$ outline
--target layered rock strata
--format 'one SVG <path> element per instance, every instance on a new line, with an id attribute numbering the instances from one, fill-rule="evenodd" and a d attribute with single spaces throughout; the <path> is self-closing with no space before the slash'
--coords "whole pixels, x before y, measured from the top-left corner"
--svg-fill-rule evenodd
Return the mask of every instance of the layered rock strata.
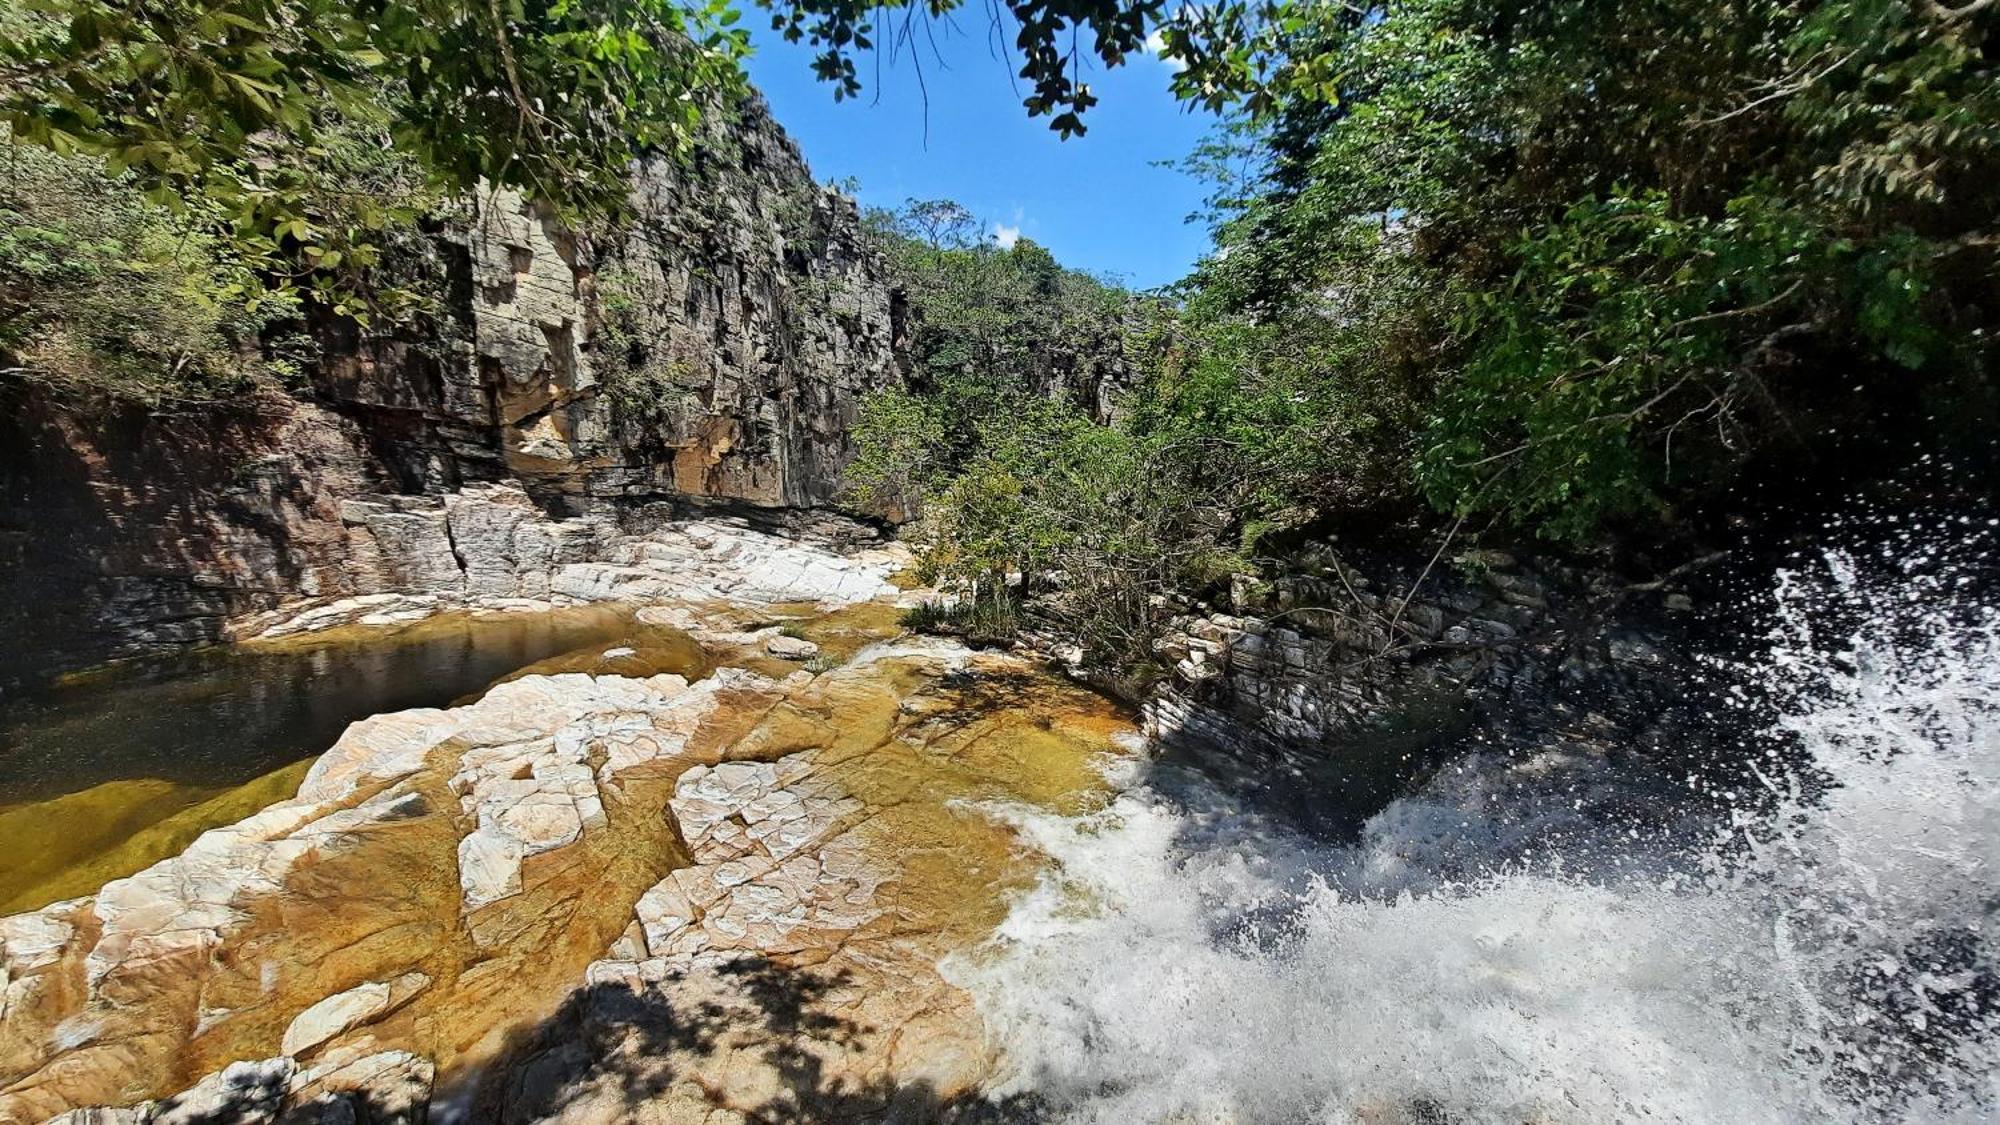
<path id="1" fill-rule="evenodd" d="M 1264 579 L 1240 578 L 1222 605 L 1187 605 L 1154 649 L 1169 673 L 1147 691 L 1143 712 L 1147 734 L 1167 749 L 1192 755 L 1301 811 L 1330 831 L 1343 832 L 1476 736 L 1481 745 L 1535 752 L 1548 746 L 1587 747 L 1593 753 L 1650 753 L 1664 761 L 1705 740 L 1685 737 L 1702 723 L 1701 677 L 1686 640 L 1692 624 L 1687 597 L 1674 581 L 1631 582 L 1549 561 L 1478 550 L 1423 566 L 1421 553 L 1384 554 L 1317 544 L 1301 548 Z"/>
<path id="2" fill-rule="evenodd" d="M 881 265 L 865 244 L 856 204 L 814 182 L 798 151 L 754 96 L 709 129 L 689 162 L 653 161 L 634 172 L 632 217 L 615 228 L 571 231 L 509 192 L 481 193 L 469 218 L 445 226 L 403 269 L 435 311 L 406 327 L 365 331 L 347 321 L 307 325 L 303 384 L 237 401 L 156 412 L 76 413 L 30 391 L 0 389 L 0 629 L 26 642 L 13 649 L 82 661 L 144 648 L 216 639 L 227 619 L 294 599 L 489 591 L 544 568 L 509 551 L 550 553 L 558 564 L 591 558 L 596 544 L 703 505 L 774 511 L 820 507 L 837 493 L 861 396 L 900 377 L 898 310 Z M 506 534 L 509 524 L 546 525 L 545 539 Z M 503 481 L 518 494 L 501 500 L 478 487 Z M 0 683 L 31 671 L 0 659 Z"/>
<path id="3" fill-rule="evenodd" d="M 404 590 L 344 598 L 292 599 L 277 609 L 233 619 L 226 630 L 234 640 L 270 640 L 348 625 L 395 626 L 453 608 L 529 613 L 554 606 L 599 602 L 664 603 L 680 607 L 725 602 L 741 606 L 793 603 L 840 605 L 896 593 L 889 578 L 910 561 L 907 549 L 865 536 L 859 544 L 806 530 L 795 539 L 763 533 L 739 518 L 720 517 L 664 522 L 643 533 L 626 532 L 618 522 L 597 515 L 554 520 L 543 517 L 520 488 L 509 484 L 474 486 L 435 501 L 349 504 L 341 511 L 353 555 L 406 578 Z M 833 532 L 861 530 L 843 521 L 828 520 Z"/>

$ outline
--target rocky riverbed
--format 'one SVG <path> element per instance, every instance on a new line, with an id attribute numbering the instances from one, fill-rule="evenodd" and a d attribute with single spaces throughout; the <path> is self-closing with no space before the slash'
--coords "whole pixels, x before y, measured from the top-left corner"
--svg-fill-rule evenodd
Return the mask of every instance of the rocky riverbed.
<path id="1" fill-rule="evenodd" d="M 1016 658 L 900 635 L 891 553 L 825 551 L 715 524 L 675 526 L 567 578 L 577 599 L 600 594 L 698 639 L 713 668 L 655 673 L 636 649 L 613 645 L 532 665 L 464 705 L 386 713 L 357 722 L 311 765 L 295 794 L 200 836 L 183 851 L 87 895 L 0 920 L 0 1122 L 869 1120 L 944 1106 L 975 1091 L 996 1065 L 969 997 L 938 974 L 939 960 L 989 935 L 1038 865 L 984 802 L 1076 812 L 1104 799 L 1103 761 L 1128 752 L 1134 729 L 1121 710 Z M 407 630 L 424 605 L 313 604 L 241 629 L 281 644 L 318 630 Z"/>

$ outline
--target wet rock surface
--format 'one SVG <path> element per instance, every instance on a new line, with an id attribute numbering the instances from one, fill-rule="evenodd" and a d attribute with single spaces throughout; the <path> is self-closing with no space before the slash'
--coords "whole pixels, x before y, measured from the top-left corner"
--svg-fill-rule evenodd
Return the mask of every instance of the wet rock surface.
<path id="1" fill-rule="evenodd" d="M 1114 707 L 1012 658 L 912 639 L 852 648 L 845 631 L 896 632 L 866 613 L 839 627 L 813 625 L 845 662 L 820 674 L 794 670 L 780 679 L 728 666 L 692 684 L 681 676 L 523 675 L 460 707 L 399 712 L 360 721 L 317 761 L 294 797 L 200 838 L 183 853 L 87 896 L 0 921 L 0 1122 L 358 1121 L 874 1119 L 914 1097 L 935 1104 L 972 1099 L 992 1064 L 971 1001 L 938 974 L 939 958 L 988 934 L 1035 866 L 980 800 L 1077 807 L 1104 788 L 1092 761 L 1131 729 Z"/>

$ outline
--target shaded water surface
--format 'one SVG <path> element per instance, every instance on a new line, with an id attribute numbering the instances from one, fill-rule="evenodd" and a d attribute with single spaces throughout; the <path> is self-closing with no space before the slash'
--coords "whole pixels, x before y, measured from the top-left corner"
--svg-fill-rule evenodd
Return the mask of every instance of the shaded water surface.
<path id="1" fill-rule="evenodd" d="M 0 709 L 0 914 L 85 892 L 179 850 L 200 831 L 241 817 L 295 790 L 310 759 L 327 749 L 357 718 L 415 707 L 444 706 L 482 692 L 493 682 L 529 665 L 554 664 L 546 670 L 702 674 L 708 670 L 699 647 L 681 633 L 636 625 L 624 610 L 579 606 L 542 613 L 439 617 L 397 632 L 345 630 L 272 644 L 201 650 L 110 667 L 66 680 L 33 695 L 10 698 Z"/>

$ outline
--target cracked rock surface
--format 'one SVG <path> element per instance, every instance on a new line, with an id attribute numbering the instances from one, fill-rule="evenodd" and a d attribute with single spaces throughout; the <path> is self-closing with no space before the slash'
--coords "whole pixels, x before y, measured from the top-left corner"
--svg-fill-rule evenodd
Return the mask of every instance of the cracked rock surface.
<path id="1" fill-rule="evenodd" d="M 687 613 L 690 605 L 719 602 L 741 607 L 800 604 L 831 608 L 896 595 L 890 577 L 909 563 L 907 550 L 896 544 L 845 547 L 796 541 L 754 529 L 741 520 L 714 519 L 670 522 L 644 534 L 623 534 L 589 518 L 521 523 L 514 536 L 579 544 L 570 551 L 497 547 L 473 555 L 443 530 L 456 513 L 477 505 L 526 504 L 518 490 L 496 485 L 482 490 L 477 501 L 458 496 L 436 518 L 441 527 L 428 546 L 437 558 L 417 568 L 443 572 L 452 566 L 481 566 L 486 577 L 478 584 L 434 584 L 410 593 L 385 593 L 298 604 L 241 619 L 231 627 L 239 639 L 275 640 L 317 633 L 337 627 L 396 627 L 454 608 L 493 613 L 539 612 L 557 605 L 620 603 L 652 605 L 667 613 Z"/>
<path id="2" fill-rule="evenodd" d="M 898 639 L 838 648 L 844 663 L 819 674 L 795 670 L 780 679 L 729 666 L 693 683 L 678 675 L 522 675 L 461 706 L 383 714 L 357 723 L 313 766 L 295 797 L 197 839 L 185 852 L 98 892 L 0 922 L 0 1122 L 341 1121 L 530 1121 L 876 1119 L 894 1102 L 972 1099 L 994 1064 L 969 998 L 938 975 L 938 959 L 986 936 L 1036 865 L 982 802 L 1089 803 L 1103 790 L 1094 765 L 1130 727 L 1111 705 L 1013 659 L 934 641 Z M 882 615 L 850 618 L 892 638 Z"/>

